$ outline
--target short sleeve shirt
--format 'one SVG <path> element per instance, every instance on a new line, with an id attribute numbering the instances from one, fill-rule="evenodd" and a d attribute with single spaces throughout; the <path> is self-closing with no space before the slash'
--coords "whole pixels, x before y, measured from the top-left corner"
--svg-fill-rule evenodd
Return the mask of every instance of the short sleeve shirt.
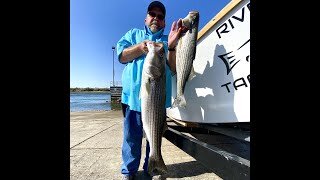
<path id="1" fill-rule="evenodd" d="M 122 103 L 129 105 L 130 109 L 136 111 L 141 112 L 141 99 L 139 98 L 142 76 L 142 71 L 143 65 L 146 55 L 144 54 L 129 62 L 127 62 L 122 74 L 122 92 L 121 99 Z M 163 29 L 153 34 L 149 28 L 145 26 L 144 30 L 135 28 L 130 30 L 118 41 L 117 46 L 117 56 L 119 60 L 123 50 L 131 46 L 139 43 L 145 40 L 150 40 L 156 42 L 163 42 L 165 47 L 164 48 L 167 55 L 168 35 L 163 35 Z M 171 72 L 169 67 L 166 62 L 166 107 L 171 107 Z"/>

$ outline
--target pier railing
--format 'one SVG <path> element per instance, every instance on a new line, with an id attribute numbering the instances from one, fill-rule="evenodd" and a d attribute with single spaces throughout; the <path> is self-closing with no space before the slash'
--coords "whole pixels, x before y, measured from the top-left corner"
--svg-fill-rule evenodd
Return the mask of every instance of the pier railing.
<path id="1" fill-rule="evenodd" d="M 122 86 L 110 86 L 111 102 L 111 109 L 114 110 L 120 110 L 121 108 L 121 100 Z"/>

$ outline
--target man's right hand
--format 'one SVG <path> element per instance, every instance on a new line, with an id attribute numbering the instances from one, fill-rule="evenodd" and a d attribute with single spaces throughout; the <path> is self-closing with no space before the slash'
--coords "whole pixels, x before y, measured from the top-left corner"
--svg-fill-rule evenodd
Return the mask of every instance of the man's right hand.
<path id="1" fill-rule="evenodd" d="M 147 42 L 150 42 L 150 40 L 145 40 L 140 43 L 133 45 L 123 50 L 123 51 L 120 58 L 120 62 L 125 63 L 132 61 L 138 57 L 144 54 L 146 54 L 148 53 Z"/>
<path id="2" fill-rule="evenodd" d="M 149 40 L 145 40 L 140 43 L 138 44 L 140 44 L 140 48 L 143 53 L 146 54 L 148 53 L 147 43 L 152 41 Z"/>

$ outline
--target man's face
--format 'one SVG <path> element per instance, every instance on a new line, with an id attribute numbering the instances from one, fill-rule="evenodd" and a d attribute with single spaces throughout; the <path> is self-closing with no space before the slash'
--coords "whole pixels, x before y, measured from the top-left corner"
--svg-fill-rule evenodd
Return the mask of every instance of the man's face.
<path id="1" fill-rule="evenodd" d="M 148 13 L 145 20 L 145 24 L 150 28 L 153 33 L 157 32 L 161 29 L 165 27 L 165 20 L 164 15 L 159 8 L 155 7 L 156 8 L 151 9 Z"/>

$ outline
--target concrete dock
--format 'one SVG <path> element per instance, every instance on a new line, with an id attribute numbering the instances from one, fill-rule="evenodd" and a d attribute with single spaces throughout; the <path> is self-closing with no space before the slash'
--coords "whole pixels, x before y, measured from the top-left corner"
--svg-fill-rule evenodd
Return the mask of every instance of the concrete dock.
<path id="1" fill-rule="evenodd" d="M 120 167 L 122 162 L 121 155 L 123 119 L 122 111 L 89 111 L 85 112 L 70 112 L 70 180 L 98 180 L 121 179 Z M 164 138 L 163 137 L 162 152 L 164 161 L 168 169 L 168 173 L 164 175 L 161 179 L 194 179 L 201 180 L 203 179 L 218 180 L 222 179 L 193 158 Z M 142 167 L 145 154 L 145 139 L 143 139 L 142 156 L 139 170 L 135 179 L 148 179 L 142 172 Z"/>

